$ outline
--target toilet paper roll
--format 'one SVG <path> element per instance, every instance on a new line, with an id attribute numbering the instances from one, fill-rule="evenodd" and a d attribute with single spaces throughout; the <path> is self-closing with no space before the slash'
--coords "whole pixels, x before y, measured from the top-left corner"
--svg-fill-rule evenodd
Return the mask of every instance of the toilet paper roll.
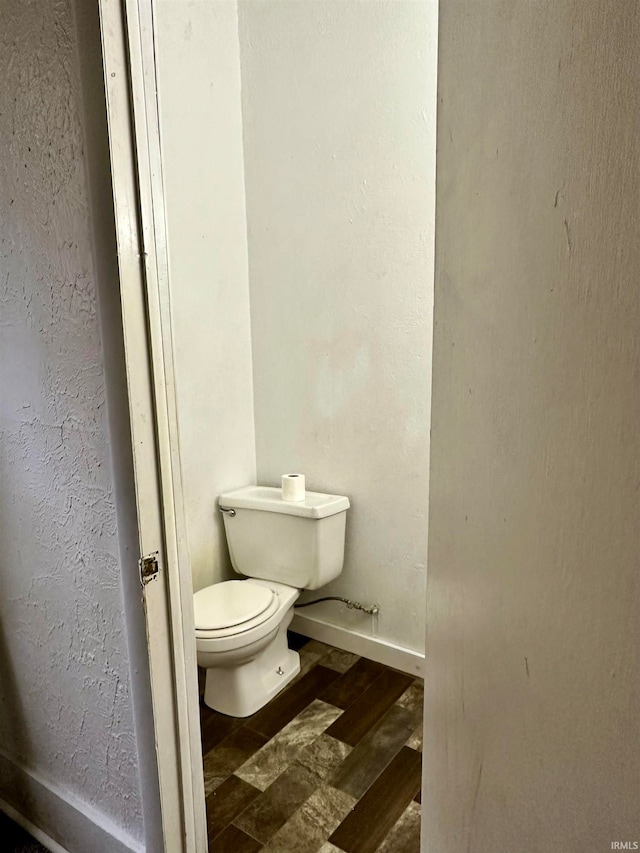
<path id="1" fill-rule="evenodd" d="M 305 500 L 305 476 L 302 474 L 287 474 L 282 476 L 282 500 L 289 502 L 300 502 Z"/>

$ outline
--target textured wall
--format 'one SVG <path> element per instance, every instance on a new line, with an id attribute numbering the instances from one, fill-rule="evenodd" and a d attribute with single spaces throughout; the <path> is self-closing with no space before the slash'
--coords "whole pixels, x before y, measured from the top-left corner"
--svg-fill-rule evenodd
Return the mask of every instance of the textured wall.
<path id="1" fill-rule="evenodd" d="M 434 193 L 436 27 L 436 2 L 241 2 L 239 6 L 258 474 L 259 482 L 277 485 L 281 474 L 294 469 L 304 472 L 310 489 L 348 494 L 351 498 L 345 568 L 342 577 L 322 591 L 381 603 L 379 638 L 423 652 L 427 523 Z M 368 634 L 372 618 L 331 605 L 319 605 L 313 615 Z"/>
<path id="2" fill-rule="evenodd" d="M 142 818 L 124 620 L 114 494 L 105 406 L 105 389 L 93 270 L 92 241 L 82 122 L 82 103 L 72 8 L 68 2 L 30 3 L 3 2 L 0 35 L 0 142 L 3 160 L 0 175 L 0 327 L 0 751 L 36 772 L 40 778 L 108 818 L 136 839 L 142 837 Z"/>
<path id="3" fill-rule="evenodd" d="M 611 849 L 611 841 L 640 841 L 638 806 L 640 799 L 638 676 L 638 513 L 640 389 L 640 243 L 638 138 L 640 133 L 640 5 L 634 1 L 442 3 L 440 16 L 434 381 L 425 712 L 424 850 L 430 853 L 495 853 L 499 851 L 590 853 Z"/>
<path id="4" fill-rule="evenodd" d="M 186 521 L 195 590 L 225 578 L 231 571 L 222 522 L 216 503 L 218 494 L 256 481 L 250 321 L 237 10 L 236 3 L 222 0 L 193 3 L 182 0 L 159 0 L 156 9 L 164 176 L 165 180 L 175 354 Z"/>

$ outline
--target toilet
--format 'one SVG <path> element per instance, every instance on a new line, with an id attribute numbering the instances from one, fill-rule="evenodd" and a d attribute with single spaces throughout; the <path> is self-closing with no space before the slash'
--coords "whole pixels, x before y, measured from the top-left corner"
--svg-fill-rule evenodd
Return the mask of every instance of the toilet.
<path id="1" fill-rule="evenodd" d="M 247 579 L 226 581 L 209 586 L 194 594 L 197 664 L 206 670 L 204 701 L 210 708 L 232 717 L 246 717 L 260 709 L 298 674 L 300 667 L 299 655 L 287 646 L 287 629 L 293 617 L 295 603 L 303 589 L 312 590 L 327 584 L 341 573 L 343 567 L 346 513 L 350 505 L 347 497 L 310 492 L 306 492 L 304 501 L 284 501 L 280 488 L 251 486 L 219 496 L 219 508 L 224 516 L 225 531 L 233 570 Z"/>

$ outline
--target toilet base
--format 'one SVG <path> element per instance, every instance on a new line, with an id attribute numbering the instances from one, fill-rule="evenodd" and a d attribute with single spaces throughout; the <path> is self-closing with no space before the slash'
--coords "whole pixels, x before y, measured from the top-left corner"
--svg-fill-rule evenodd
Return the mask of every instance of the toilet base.
<path id="1" fill-rule="evenodd" d="M 287 641 L 287 627 L 291 620 L 292 613 L 276 630 L 274 638 L 252 659 L 230 665 L 206 668 L 204 703 L 212 709 L 229 716 L 241 718 L 249 716 L 259 710 L 294 679 L 300 670 L 300 661 L 298 653 L 288 648 Z"/>

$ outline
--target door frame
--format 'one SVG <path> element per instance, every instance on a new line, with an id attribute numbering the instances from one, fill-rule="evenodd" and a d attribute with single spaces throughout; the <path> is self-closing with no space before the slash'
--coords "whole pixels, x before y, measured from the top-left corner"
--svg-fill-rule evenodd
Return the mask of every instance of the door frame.
<path id="1" fill-rule="evenodd" d="M 165 853 L 207 853 L 207 841 L 191 575 L 186 536 L 180 464 L 167 248 L 156 78 L 153 0 L 99 0 L 106 102 L 130 419 L 141 558 L 149 555 L 157 560 L 157 575 L 142 586 L 149 658 L 154 730 Z"/>

